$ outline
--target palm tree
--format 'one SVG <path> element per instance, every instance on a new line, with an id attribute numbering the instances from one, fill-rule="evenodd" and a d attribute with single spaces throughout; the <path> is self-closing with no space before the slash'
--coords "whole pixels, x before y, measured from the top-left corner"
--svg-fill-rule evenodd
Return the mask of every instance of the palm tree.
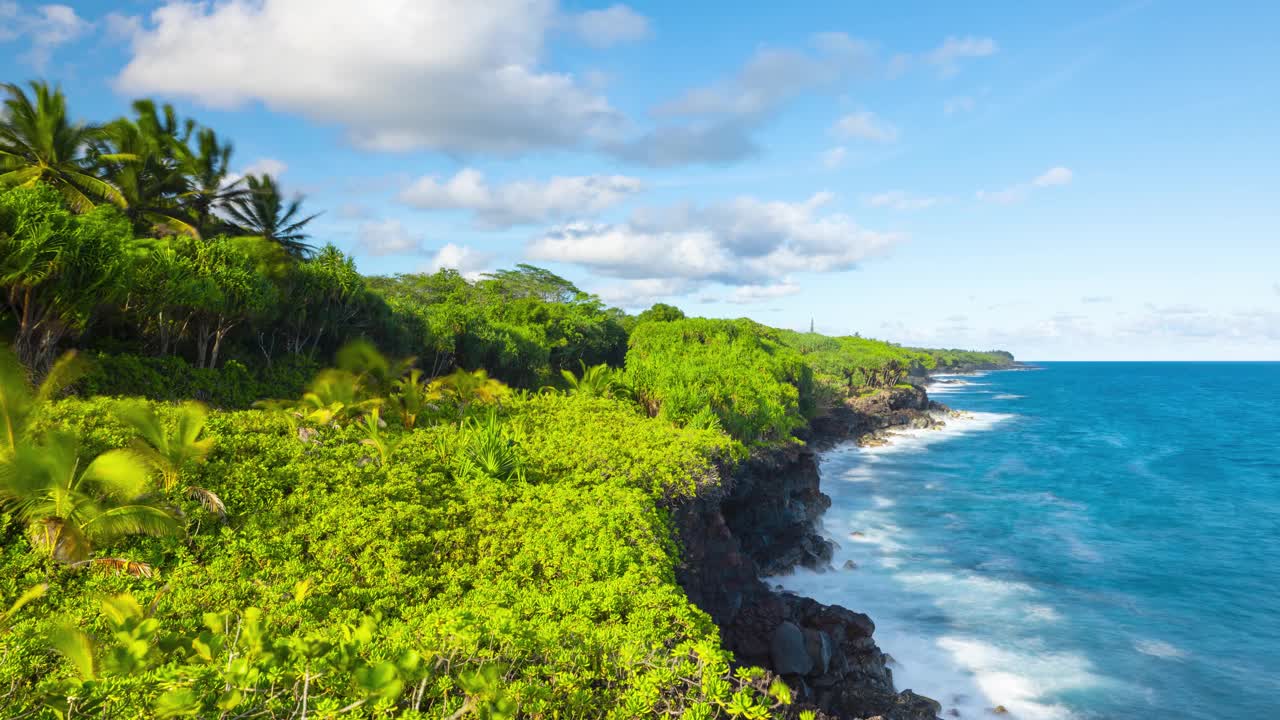
<path id="1" fill-rule="evenodd" d="M 246 176 L 247 187 L 243 196 L 227 206 L 226 211 L 231 220 L 247 234 L 261 237 L 282 247 L 293 257 L 307 257 L 314 251 L 314 247 L 304 242 L 308 235 L 302 231 L 307 224 L 318 217 L 320 213 L 298 219 L 303 196 L 297 194 L 291 201 L 285 202 L 275 181 L 269 174 L 258 176 Z"/>
<path id="2" fill-rule="evenodd" d="M 104 453 L 82 468 L 76 439 L 68 433 L 52 433 L 40 445 L 24 443 L 0 464 L 0 502 L 25 523 L 32 546 L 56 562 L 71 564 L 94 562 L 88 559 L 94 548 L 124 536 L 138 534 L 164 536 L 177 534 L 180 530 L 177 517 L 145 497 L 149 488 L 147 464 L 128 450 L 114 450 Z M 113 567 L 129 569 L 130 563 L 107 557 L 102 562 Z"/>
<path id="3" fill-rule="evenodd" d="M 0 461 L 14 455 L 27 438 L 32 420 L 44 404 L 51 400 L 82 373 L 83 365 L 74 351 L 66 353 L 53 363 L 52 367 L 38 387 L 31 387 L 26 370 L 13 352 L 6 347 L 0 347 Z"/>
<path id="4" fill-rule="evenodd" d="M 4 111 L 0 116 L 0 185 L 28 185 L 43 182 L 57 188 L 71 208 L 78 212 L 88 211 L 99 198 L 125 208 L 127 201 L 116 187 L 94 174 L 93 160 L 123 160 L 129 158 L 109 156 L 90 157 L 88 150 L 104 134 L 100 126 L 73 122 L 69 119 L 65 97 L 61 90 L 40 82 L 30 82 L 34 102 L 20 86 L 10 83 L 0 85 L 8 97 L 4 101 Z"/>
<path id="5" fill-rule="evenodd" d="M 498 380 L 490 378 L 484 368 L 472 372 L 459 369 L 449 375 L 433 380 L 429 387 L 433 395 L 452 400 L 457 406 L 460 417 L 465 417 L 470 406 L 475 403 L 487 404 L 499 402 L 511 393 L 510 387 Z"/>
<path id="6" fill-rule="evenodd" d="M 230 171 L 230 157 L 234 147 L 229 143 L 221 143 L 213 129 L 203 128 L 196 136 L 197 148 L 193 151 L 187 146 L 182 156 L 183 169 L 189 184 L 183 201 L 192 213 L 194 224 L 201 233 L 210 234 L 226 228 L 227 223 L 215 215 L 215 211 L 227 208 L 247 199 L 248 190 L 243 186 L 245 179 L 241 178 L 227 182 Z"/>
<path id="7" fill-rule="evenodd" d="M 605 364 L 600 364 L 588 367 L 584 363 L 580 363 L 582 367 L 582 373 L 580 377 L 567 370 L 560 371 L 568 387 L 568 394 L 577 396 L 614 398 L 625 394 L 626 388 L 617 371 Z"/>
<path id="8" fill-rule="evenodd" d="M 131 221 L 137 235 L 186 233 L 195 236 L 200 235 L 190 217 L 177 201 L 186 193 L 188 184 L 169 147 L 174 140 L 151 123 L 120 118 L 108 124 L 103 131 L 103 141 L 99 147 L 98 157 L 128 158 L 120 161 L 102 163 L 105 171 L 126 201 L 125 213 Z"/>
<path id="9" fill-rule="evenodd" d="M 423 372 L 417 369 L 411 369 L 407 377 L 402 378 L 395 383 L 395 390 L 388 398 L 388 403 L 397 414 L 403 428 L 407 430 L 412 430 L 422 413 L 433 407 L 431 402 L 438 394 L 431 391 L 429 384 L 422 381 Z"/>
<path id="10" fill-rule="evenodd" d="M 186 402 L 179 408 L 173 428 L 167 428 L 151 407 L 141 403 L 124 404 L 116 410 L 118 418 L 137 432 L 139 437 L 134 446 L 137 455 L 160 473 L 162 489 L 172 491 L 177 485 L 183 471 L 192 465 L 204 462 L 213 448 L 215 440 L 211 437 L 200 438 L 207 420 L 207 409 L 197 402 Z M 225 517 L 225 506 L 221 499 L 211 491 L 195 485 L 189 485 L 182 489 L 187 496 L 199 502 L 209 511 L 221 517 Z"/>

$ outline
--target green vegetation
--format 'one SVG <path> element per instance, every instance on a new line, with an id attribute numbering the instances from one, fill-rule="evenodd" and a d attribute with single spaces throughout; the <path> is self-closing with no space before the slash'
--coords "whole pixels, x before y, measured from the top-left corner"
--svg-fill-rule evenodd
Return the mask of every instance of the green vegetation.
<path id="1" fill-rule="evenodd" d="M 629 317 L 545 269 L 522 265 L 470 281 L 453 272 L 365 278 L 339 249 L 307 243 L 308 215 L 267 176 L 228 183 L 231 147 L 215 133 L 146 100 L 133 104 L 134 116 L 92 126 L 73 124 L 61 93 L 36 83 L 28 91 L 11 85 L 0 125 L 0 329 L 15 349 L 0 355 L 0 609 L 0 705 L 13 717 L 616 717 L 761 718 L 789 714 L 790 689 L 758 669 L 733 668 L 715 627 L 679 588 L 671 508 L 719 485 L 747 449 L 794 443 L 793 433 L 833 403 L 900 384 L 912 370 L 989 362 L 998 356 L 906 349 L 876 341 L 795 333 L 741 320 L 690 318 L 667 304 Z"/>

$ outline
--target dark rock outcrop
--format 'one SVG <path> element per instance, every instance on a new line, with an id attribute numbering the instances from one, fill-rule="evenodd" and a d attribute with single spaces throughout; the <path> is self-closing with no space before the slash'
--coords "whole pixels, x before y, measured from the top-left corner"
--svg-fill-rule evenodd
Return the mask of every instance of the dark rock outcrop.
<path id="1" fill-rule="evenodd" d="M 941 711 L 939 703 L 911 692 L 895 690 L 885 656 L 873 641 L 874 623 L 866 615 L 792 594 L 772 591 L 759 577 L 785 572 L 797 566 L 828 570 L 833 546 L 816 532 L 816 522 L 831 500 L 821 492 L 815 449 L 892 426 L 926 422 L 928 411 L 941 407 L 931 404 L 921 388 L 896 388 L 848 404 L 811 425 L 806 445 L 755 455 L 728 475 L 724 486 L 672 510 L 685 556 L 678 578 L 692 601 L 708 613 L 720 628 L 723 643 L 740 664 L 762 666 L 785 678 L 799 701 L 838 718 L 869 718 L 878 716 L 885 720 L 933 720 Z"/>

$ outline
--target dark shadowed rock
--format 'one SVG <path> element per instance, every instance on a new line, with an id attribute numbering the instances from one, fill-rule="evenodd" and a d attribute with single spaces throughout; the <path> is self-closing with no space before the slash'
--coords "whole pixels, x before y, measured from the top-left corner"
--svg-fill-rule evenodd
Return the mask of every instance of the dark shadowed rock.
<path id="1" fill-rule="evenodd" d="M 784 621 L 775 629 L 770 647 L 773 672 L 784 675 L 806 675 L 812 670 L 814 663 L 806 648 L 805 636 L 799 627 L 789 621 Z"/>
<path id="2" fill-rule="evenodd" d="M 808 444 L 758 453 L 731 471 L 723 471 L 724 482 L 671 509 L 683 552 L 683 562 L 676 573 L 689 598 L 712 617 L 721 630 L 722 642 L 740 664 L 761 666 L 785 677 L 797 701 L 796 709 L 812 707 L 831 720 L 880 717 L 884 720 L 934 720 L 943 709 L 937 702 L 909 691 L 897 692 L 884 655 L 873 640 L 874 622 L 864 614 L 773 589 L 758 578 L 803 566 L 821 570 L 829 567 L 833 545 L 818 534 L 815 523 L 831 502 L 821 491 L 815 449 L 883 427 L 908 424 L 937 409 L 919 388 L 898 388 L 853 402 L 813 424 L 804 438 Z"/>

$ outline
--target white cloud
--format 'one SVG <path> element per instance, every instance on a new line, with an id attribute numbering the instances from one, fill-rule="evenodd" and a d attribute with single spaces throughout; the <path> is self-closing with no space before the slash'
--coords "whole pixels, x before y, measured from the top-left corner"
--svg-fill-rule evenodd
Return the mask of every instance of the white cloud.
<path id="1" fill-rule="evenodd" d="M 556 221 L 596 214 L 621 202 L 642 189 L 642 183 L 637 179 L 620 175 L 553 177 L 545 182 L 519 181 L 501 185 L 490 185 L 480 171 L 467 167 L 446 181 L 427 176 L 418 179 L 400 193 L 399 198 L 401 202 L 420 209 L 463 209 L 473 211 L 478 225 L 493 228 L 504 228 L 519 224 Z"/>
<path id="2" fill-rule="evenodd" d="M 847 154 L 847 148 L 843 146 L 838 146 L 825 151 L 822 155 L 822 161 L 825 167 L 832 169 L 840 167 L 845 161 Z"/>
<path id="3" fill-rule="evenodd" d="M 868 44 L 842 33 L 821 33 L 810 38 L 810 48 L 762 48 L 756 51 L 733 76 L 717 82 L 693 88 L 655 108 L 653 113 L 665 123 L 638 137 L 606 146 L 614 155 L 628 161 L 659 167 L 698 163 L 725 164 L 755 155 L 759 149 L 753 137 L 754 133 L 791 102 L 807 93 L 839 91 L 842 82 L 864 72 L 870 65 L 872 54 Z"/>
<path id="4" fill-rule="evenodd" d="M 188 98 L 214 108 L 235 108 L 257 100 L 270 108 L 341 126 L 359 147 L 392 151 L 428 148 L 460 153 L 514 154 L 542 148 L 579 147 L 615 137 L 623 120 L 604 97 L 583 86 L 573 76 L 542 69 L 545 37 L 556 20 L 555 0 L 501 0 L 460 4 L 452 0 L 422 0 L 412 3 L 365 3 L 357 9 L 339 0 L 229 0 L 212 4 L 166 0 L 132 37 L 132 57 L 115 82 L 121 92 L 163 94 Z"/>
<path id="5" fill-rule="evenodd" d="M 288 165 L 283 161 L 269 157 L 263 157 L 252 162 L 242 168 L 242 175 L 269 175 L 276 179 L 283 175 L 288 170 Z"/>
<path id="6" fill-rule="evenodd" d="M 375 256 L 416 254 L 421 251 L 421 239 L 411 235 L 400 221 L 392 219 L 365 222 L 360 225 L 357 233 L 358 245 L 361 251 Z"/>
<path id="7" fill-rule="evenodd" d="M 689 294 L 694 284 L 684 278 L 648 278 L 636 280 L 628 280 L 600 287 L 594 293 L 608 304 L 629 309 L 647 307 L 660 300 Z"/>
<path id="8" fill-rule="evenodd" d="M 681 281 L 686 293 L 713 282 L 737 287 L 758 286 L 755 291 L 744 291 L 739 297 L 763 296 L 760 288 L 790 286 L 792 273 L 846 271 L 867 259 L 886 252 L 901 236 L 863 229 L 845 214 L 820 212 L 833 196 L 820 192 L 804 202 L 769 202 L 749 197 L 701 207 L 686 205 L 636 211 L 628 222 L 616 224 L 571 223 L 554 229 L 527 245 L 527 255 L 534 260 L 578 264 L 602 275 L 632 280 L 660 280 Z"/>
<path id="9" fill-rule="evenodd" d="M 942 78 L 958 74 L 963 60 L 985 57 L 995 54 L 999 49 L 994 40 L 988 37 L 970 36 L 960 37 L 948 36 L 938 47 L 920 54 L 898 53 L 892 56 L 887 63 L 886 73 L 889 78 L 898 78 L 917 66 L 925 66 L 934 68 Z"/>
<path id="10" fill-rule="evenodd" d="M 995 54 L 998 48 L 994 40 L 988 37 L 978 37 L 974 36 L 958 37 L 950 36 L 937 48 L 923 55 L 923 61 L 937 68 L 941 75 L 948 76 L 956 74 L 960 68 L 960 61 L 964 59 L 985 57 Z"/>
<path id="11" fill-rule="evenodd" d="M 801 291 L 801 287 L 792 281 L 769 285 L 748 285 L 735 288 L 728 297 L 728 301 L 737 304 L 751 304 L 766 301 L 797 294 Z"/>
<path id="12" fill-rule="evenodd" d="M 859 111 L 842 116 L 832 128 L 832 132 L 838 137 L 845 139 L 857 139 L 880 143 L 892 143 L 898 138 L 898 130 L 890 124 L 886 123 L 870 111 Z"/>
<path id="13" fill-rule="evenodd" d="M 896 190 L 872 195 L 864 199 L 866 204 L 872 207 L 885 208 L 901 211 L 923 210 L 938 204 L 942 200 L 938 197 L 913 195 L 904 191 Z"/>
<path id="14" fill-rule="evenodd" d="M 648 19 L 624 4 L 616 4 L 604 9 L 587 11 L 568 18 L 568 23 L 572 30 L 588 44 L 600 48 L 608 47 L 623 43 L 642 40 L 650 36 L 652 32 Z"/>
<path id="15" fill-rule="evenodd" d="M 1048 187 L 1066 185 L 1072 181 L 1073 177 L 1072 171 L 1064 167 L 1059 166 L 1050 169 L 1033 180 L 1032 184 L 1037 187 Z"/>
<path id="16" fill-rule="evenodd" d="M 429 272 L 436 272 L 442 269 L 452 269 L 457 271 L 465 277 L 473 281 L 479 278 L 485 270 L 489 268 L 494 256 L 490 253 L 477 251 L 467 246 L 462 246 L 452 243 L 448 243 L 439 249 L 423 268 Z"/>
<path id="17" fill-rule="evenodd" d="M 982 190 L 977 191 L 976 196 L 978 200 L 998 204 L 1013 204 L 1026 200 L 1033 190 L 1068 185 L 1074 177 L 1072 171 L 1064 167 L 1058 166 L 1049 169 L 1030 181 L 1013 185 L 1003 189 L 994 191 Z"/>
<path id="18" fill-rule="evenodd" d="M 78 16 L 74 8 L 61 4 L 44 4 L 26 13 L 14 2 L 0 2 L 0 42 L 12 41 L 24 37 L 30 42 L 30 48 L 19 57 L 38 71 L 43 71 L 57 48 L 81 37 L 92 27 L 91 23 Z"/>
<path id="19" fill-rule="evenodd" d="M 952 115 L 965 112 L 971 112 L 976 106 L 976 102 L 974 98 L 967 96 L 958 96 L 946 100 L 943 107 L 945 115 Z"/>

